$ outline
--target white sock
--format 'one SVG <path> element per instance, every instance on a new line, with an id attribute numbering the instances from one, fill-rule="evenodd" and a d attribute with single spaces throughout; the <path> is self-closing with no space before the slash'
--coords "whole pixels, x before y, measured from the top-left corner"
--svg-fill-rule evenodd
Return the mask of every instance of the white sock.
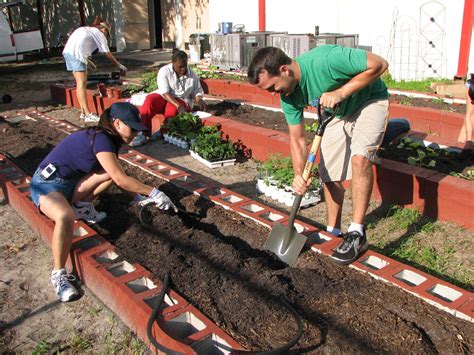
<path id="1" fill-rule="evenodd" d="M 364 234 L 364 225 L 362 224 L 360 224 L 353 222 L 352 221 L 348 229 L 348 232 L 356 231 L 362 235 Z"/>
<path id="2" fill-rule="evenodd" d="M 335 236 L 339 236 L 340 235 L 342 231 L 339 229 L 331 226 L 327 226 L 326 229 L 327 232 Z"/>

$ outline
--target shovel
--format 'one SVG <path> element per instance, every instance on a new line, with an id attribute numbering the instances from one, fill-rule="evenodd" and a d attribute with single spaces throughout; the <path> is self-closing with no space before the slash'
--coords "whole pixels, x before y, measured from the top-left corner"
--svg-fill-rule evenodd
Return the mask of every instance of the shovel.
<path id="1" fill-rule="evenodd" d="M 294 226 L 294 221 L 302 200 L 303 195 L 296 195 L 290 214 L 287 227 L 276 221 L 266 242 L 264 248 L 276 254 L 284 262 L 291 266 L 295 263 L 300 253 L 304 246 L 307 239 L 305 235 L 298 233 Z M 335 111 L 329 112 L 325 110 L 321 110 L 318 100 L 313 100 L 311 104 L 318 107 L 318 128 L 315 136 L 313 140 L 311 149 L 307 159 L 303 173 L 303 178 L 306 182 L 310 176 L 311 172 L 320 144 L 324 131 L 329 122 L 335 117 Z"/>

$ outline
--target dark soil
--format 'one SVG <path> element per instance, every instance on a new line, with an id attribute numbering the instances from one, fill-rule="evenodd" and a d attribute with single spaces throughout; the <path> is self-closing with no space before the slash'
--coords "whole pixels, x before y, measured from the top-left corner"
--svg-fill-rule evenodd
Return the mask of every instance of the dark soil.
<path id="1" fill-rule="evenodd" d="M 130 197 L 114 188 L 101 197 L 98 209 L 106 211 L 109 217 L 98 227 L 104 236 L 118 247 L 118 254 L 130 262 L 138 262 L 152 272 L 154 280 L 163 279 L 165 273 L 170 273 L 171 287 L 194 305 L 248 349 L 263 350 L 281 346 L 295 334 L 296 322 L 282 304 L 281 299 L 285 298 L 302 318 L 304 326 L 303 335 L 293 352 L 341 353 L 472 353 L 474 345 L 472 324 L 454 317 L 395 287 L 376 280 L 365 274 L 333 264 L 328 258 L 307 250 L 303 252 L 293 269 L 261 249 L 269 230 L 248 220 L 150 175 L 134 167 L 124 165 L 127 173 L 151 185 L 160 187 L 182 208 L 199 214 L 203 218 L 165 213 L 149 208 L 150 224 L 142 225 L 138 219 L 138 207 L 130 205 Z M 0 149 L 9 151 L 15 160 L 32 172 L 36 166 L 31 161 L 38 162 L 63 136 L 40 122 L 25 121 L 15 125 L 0 121 Z"/>
<path id="2" fill-rule="evenodd" d="M 402 95 L 398 95 L 390 94 L 390 102 L 397 103 L 409 106 L 413 106 L 420 107 L 429 108 L 464 114 L 466 113 L 466 104 L 449 104 L 439 99 L 433 99 L 417 98 L 409 97 Z"/>
<path id="3" fill-rule="evenodd" d="M 208 112 L 215 116 L 221 116 L 227 118 L 233 119 L 237 121 L 251 125 L 263 127 L 283 132 L 288 133 L 288 127 L 283 113 L 281 112 L 271 111 L 245 104 L 240 104 L 227 101 L 223 101 L 218 103 L 212 103 L 208 104 Z"/>

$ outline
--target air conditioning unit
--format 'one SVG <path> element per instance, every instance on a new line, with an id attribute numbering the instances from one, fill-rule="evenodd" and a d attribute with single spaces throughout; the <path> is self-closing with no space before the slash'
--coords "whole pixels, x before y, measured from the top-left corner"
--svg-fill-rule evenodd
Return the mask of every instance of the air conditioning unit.
<path id="1" fill-rule="evenodd" d="M 289 39 L 289 35 L 285 34 L 273 34 L 269 36 L 270 42 L 270 46 L 272 46 L 281 49 L 286 55 L 290 56 Z"/>
<path id="2" fill-rule="evenodd" d="M 319 46 L 329 44 L 333 44 L 345 47 L 357 48 L 359 43 L 359 34 L 350 34 L 328 33 L 324 33 L 319 35 L 315 36 L 316 40 L 316 46 Z"/>
<path id="3" fill-rule="evenodd" d="M 239 70 L 248 67 L 255 52 L 259 49 L 265 47 L 265 34 L 259 33 L 233 33 L 229 34 L 211 34 L 211 63 L 220 69 L 231 70 Z"/>
<path id="4" fill-rule="evenodd" d="M 248 33 L 251 34 L 260 34 L 265 35 L 265 46 L 272 46 L 272 36 L 279 35 L 287 35 L 288 32 L 278 31 L 256 31 Z"/>
<path id="5" fill-rule="evenodd" d="M 271 41 L 271 45 L 275 47 L 279 48 L 285 52 L 290 58 L 294 58 L 314 48 L 316 44 L 315 36 L 310 34 L 289 34 L 287 35 L 270 35 Z"/>
<path id="6" fill-rule="evenodd" d="M 316 41 L 314 35 L 308 34 L 304 34 L 300 35 L 296 34 L 290 34 L 289 37 L 289 44 L 290 58 L 294 58 L 304 53 L 309 51 L 315 47 L 316 47 Z"/>

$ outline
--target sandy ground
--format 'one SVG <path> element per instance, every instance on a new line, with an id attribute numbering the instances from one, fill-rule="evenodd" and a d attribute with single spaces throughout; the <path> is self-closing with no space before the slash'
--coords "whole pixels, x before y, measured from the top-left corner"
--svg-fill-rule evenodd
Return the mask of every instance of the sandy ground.
<path id="1" fill-rule="evenodd" d="M 35 350 L 105 353 L 123 352 L 128 353 L 143 353 L 147 349 L 107 308 L 86 289 L 83 297 L 74 303 L 62 304 L 57 302 L 49 281 L 52 260 L 50 251 L 43 243 L 9 206 L 2 204 L 0 208 L 0 232 L 0 352 L 30 353 Z M 429 240 L 430 245 L 441 250 L 450 248 L 454 250 L 450 255 L 459 271 L 453 271 L 457 278 L 464 277 L 466 284 L 472 284 L 474 247 L 472 243 L 473 233 L 450 224 L 440 223 L 430 232 L 419 231 L 428 221 L 419 221 L 404 227 L 397 226 L 398 220 L 387 218 L 388 208 L 372 201 L 367 220 L 370 227 L 368 235 L 372 245 L 381 250 L 398 244 L 411 238 L 419 238 L 421 243 Z M 0 65 L 0 87 L 14 97 L 13 103 L 0 106 L 0 116 L 24 110 L 39 109 L 58 119 L 67 119 L 79 125 L 79 112 L 75 109 L 50 106 L 49 83 L 70 78 L 59 65 L 46 65 L 17 71 Z M 156 158 L 190 171 L 195 175 L 218 182 L 233 190 L 283 211 L 290 212 L 287 208 L 255 192 L 256 163 L 252 159 L 224 169 L 211 170 L 190 157 L 187 151 L 161 141 L 156 141 L 138 149 Z M 300 212 L 300 219 L 323 226 L 326 216 L 323 203 Z M 351 208 L 350 191 L 348 191 L 343 216 L 344 226 L 349 225 Z"/>
<path id="2" fill-rule="evenodd" d="M 54 353 L 58 352 L 77 353 L 150 353 L 147 347 L 105 305 L 83 286 L 81 288 L 83 295 L 79 300 L 65 304 L 58 302 L 49 279 L 52 266 L 52 258 L 50 250 L 8 204 L 0 203 L 0 353 Z M 37 109 L 49 111 L 50 94 L 49 87 L 51 83 L 70 78 L 61 65 L 56 65 L 52 64 L 38 65 L 33 68 L 20 66 L 16 69 L 12 65 L 8 69 L 4 65 L 0 66 L 0 94 L 9 93 L 13 98 L 12 104 L 0 104 L 0 115 L 8 115 L 19 111 Z M 75 121 L 78 122 L 79 113 L 74 110 Z"/>

